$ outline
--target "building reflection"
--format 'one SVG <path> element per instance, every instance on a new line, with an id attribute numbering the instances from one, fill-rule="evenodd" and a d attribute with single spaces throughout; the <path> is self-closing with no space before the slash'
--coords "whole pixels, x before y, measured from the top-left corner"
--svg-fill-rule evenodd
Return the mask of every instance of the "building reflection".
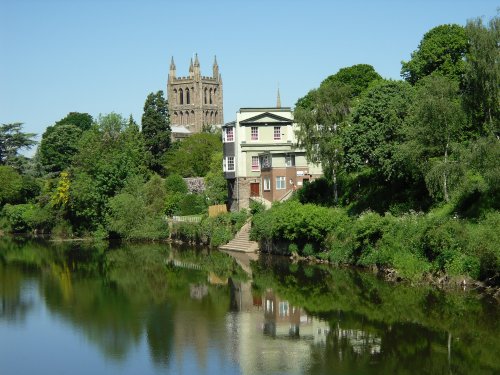
<path id="1" fill-rule="evenodd" d="M 263 374 L 277 372 L 292 374 L 300 374 L 306 372 L 311 363 L 312 351 L 319 347 L 325 347 L 328 342 L 338 349 L 338 357 L 341 362 L 346 346 L 355 355 L 374 355 L 380 353 L 381 347 L 381 338 L 373 334 L 362 330 L 345 327 L 339 322 L 333 328 L 329 322 L 310 315 L 302 308 L 294 305 L 287 300 L 282 298 L 271 289 L 267 289 L 261 294 L 252 293 L 250 283 L 234 284 L 234 296 L 238 310 L 238 314 L 231 314 L 227 316 L 226 327 L 230 338 L 229 342 L 233 345 L 231 355 L 240 365 L 242 374 Z"/>

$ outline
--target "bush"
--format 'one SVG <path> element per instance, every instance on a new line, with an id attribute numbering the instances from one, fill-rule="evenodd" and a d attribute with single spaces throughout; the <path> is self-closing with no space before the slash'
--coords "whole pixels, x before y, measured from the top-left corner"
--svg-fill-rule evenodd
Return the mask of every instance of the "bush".
<path id="1" fill-rule="evenodd" d="M 44 232 L 50 231 L 53 225 L 53 217 L 49 208 L 43 207 L 33 204 L 24 204 L 14 205 L 6 204 L 3 210 L 3 214 L 7 220 L 11 231 L 16 232 L 45 231 Z"/>
<path id="2" fill-rule="evenodd" d="M 315 254 L 315 250 L 313 245 L 309 243 L 308 243 L 303 247 L 302 251 L 302 255 L 305 256 L 311 256 Z"/>
<path id="3" fill-rule="evenodd" d="M 204 195 L 198 194 L 186 194 L 179 202 L 179 207 L 180 215 L 195 215 L 203 213 L 207 208 L 207 206 Z"/>

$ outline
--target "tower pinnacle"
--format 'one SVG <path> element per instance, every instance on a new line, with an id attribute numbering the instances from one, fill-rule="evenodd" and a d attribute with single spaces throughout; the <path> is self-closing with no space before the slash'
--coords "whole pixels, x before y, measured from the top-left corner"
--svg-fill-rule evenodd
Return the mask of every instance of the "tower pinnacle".
<path id="1" fill-rule="evenodd" d="M 278 108 L 281 108 L 281 104 L 280 93 L 279 87 L 278 86 L 277 95 L 277 103 L 276 107 Z"/>

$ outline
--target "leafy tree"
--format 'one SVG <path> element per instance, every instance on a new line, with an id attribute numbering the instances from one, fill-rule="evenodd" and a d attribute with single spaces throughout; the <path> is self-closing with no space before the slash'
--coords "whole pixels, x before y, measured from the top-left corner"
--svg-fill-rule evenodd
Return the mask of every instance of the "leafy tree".
<path id="1" fill-rule="evenodd" d="M 465 69 L 465 102 L 467 110 L 473 122 L 478 130 L 484 134 L 487 133 L 500 135 L 500 51 L 499 47 L 500 43 L 500 18 L 498 15 L 491 19 L 487 27 L 480 18 L 468 22 L 465 29 L 469 42 L 469 50 L 466 56 Z"/>
<path id="2" fill-rule="evenodd" d="M 177 173 L 182 175 L 182 177 L 204 177 L 208 172 L 210 168 L 211 158 L 213 154 L 219 152 L 222 147 L 221 139 L 218 134 L 204 133 L 194 134 L 182 141 L 180 141 L 176 147 L 168 151 L 165 156 L 165 168 L 168 173 Z"/>
<path id="3" fill-rule="evenodd" d="M 158 173 L 162 170 L 161 158 L 170 146 L 170 139 L 171 133 L 169 113 L 168 108 L 168 104 L 163 95 L 163 90 L 158 92 L 149 94 L 144 105 L 144 112 L 142 118 L 142 132 L 144 139 L 145 147 L 151 158 L 149 162 L 150 168 L 154 171 Z"/>
<path id="4" fill-rule="evenodd" d="M 383 80 L 373 85 L 361 96 L 358 104 L 353 112 L 348 126 L 344 127 L 342 135 L 342 140 L 344 151 L 344 165 L 351 170 L 358 170 L 363 167 L 372 167 L 387 180 L 391 179 L 401 172 L 401 162 L 398 157 L 398 145 L 403 142 L 404 136 L 401 130 L 408 113 L 413 96 L 413 88 L 408 83 L 400 81 L 389 81 Z"/>
<path id="5" fill-rule="evenodd" d="M 55 126 L 64 125 L 73 125 L 77 127 L 83 131 L 90 129 L 93 123 L 93 117 L 87 113 L 74 112 L 70 112 L 67 116 L 60 120 L 55 123 Z"/>
<path id="6" fill-rule="evenodd" d="M 15 203 L 21 198 L 23 186 L 23 179 L 21 175 L 13 168 L 9 166 L 0 166 L 0 206 L 6 203 Z"/>
<path id="7" fill-rule="evenodd" d="M 144 147 L 141 134 L 136 124 L 127 122 L 122 116 L 115 113 L 99 117 L 96 124 L 89 130 L 84 132 L 78 146 L 78 150 L 73 163 L 73 176 L 70 188 L 69 208 L 72 222 L 74 226 L 92 230 L 96 229 L 99 224 L 103 222 L 107 208 L 108 199 L 116 194 L 132 179 L 138 176 L 144 178 L 146 171 L 144 167 Z"/>
<path id="8" fill-rule="evenodd" d="M 317 163 L 321 163 L 326 178 L 334 184 L 334 202 L 338 201 L 337 175 L 341 166 L 342 151 L 341 146 L 340 129 L 343 125 L 350 111 L 350 99 L 352 96 L 350 86 L 342 83 L 333 82 L 321 86 L 316 90 L 311 91 L 309 94 L 311 98 L 312 106 L 308 108 L 297 107 L 294 112 L 294 118 L 298 125 L 298 128 L 296 133 L 299 147 L 303 147 L 306 151 L 307 158 L 310 162 Z"/>
<path id="9" fill-rule="evenodd" d="M 132 179 L 122 191 L 109 200 L 109 210 L 106 221 L 108 230 L 118 235 L 123 238 L 132 239 L 145 239 L 152 240 L 164 238 L 168 237 L 168 227 L 164 218 L 166 191 L 164 184 L 159 175 L 155 175 L 145 184 L 138 179 Z"/>
<path id="10" fill-rule="evenodd" d="M 461 81 L 463 75 L 465 71 L 464 57 L 467 51 L 467 36 L 465 30 L 462 26 L 454 24 L 436 26 L 425 34 L 417 49 L 412 53 L 410 61 L 402 62 L 401 76 L 410 83 L 414 84 L 426 76 L 433 74 L 437 74 Z"/>
<path id="11" fill-rule="evenodd" d="M 167 176 L 165 180 L 166 196 L 166 200 L 165 204 L 166 208 L 166 213 L 171 216 L 172 215 L 180 214 L 180 203 L 183 199 L 188 193 L 188 187 L 185 181 L 180 175 L 176 174 L 172 174 Z"/>
<path id="12" fill-rule="evenodd" d="M 223 155 L 221 151 L 213 154 L 210 166 L 210 169 L 205 178 L 206 194 L 210 204 L 223 204 L 227 199 L 227 182 L 224 176 L 222 168 Z"/>
<path id="13" fill-rule="evenodd" d="M 458 92 L 458 84 L 450 79 L 440 76 L 429 76 L 421 80 L 411 111 L 410 121 L 407 129 L 410 147 L 408 149 L 419 161 L 420 168 L 425 174 L 428 187 L 432 195 L 439 195 L 440 191 L 445 201 L 449 202 L 450 178 L 457 173 L 460 166 L 450 160 L 450 154 L 453 143 L 460 140 L 465 123 L 465 117 Z"/>
<path id="14" fill-rule="evenodd" d="M 47 128 L 43 136 L 38 150 L 40 162 L 47 172 L 59 172 L 69 167 L 75 154 L 78 152 L 78 143 L 82 134 L 81 128 L 71 124 L 63 124 Z"/>
<path id="15" fill-rule="evenodd" d="M 378 80 L 382 78 L 371 65 L 365 64 L 359 64 L 349 67 L 341 68 L 337 73 L 326 78 L 320 85 L 326 85 L 336 83 L 345 84 L 351 87 L 351 96 L 354 97 L 358 96 L 369 86 L 371 82 Z"/>
<path id="16" fill-rule="evenodd" d="M 0 165 L 13 165 L 19 157 L 19 151 L 23 149 L 29 149 L 37 143 L 33 139 L 36 134 L 32 133 L 24 133 L 21 131 L 22 127 L 22 123 L 12 123 L 10 124 L 2 124 L 0 127 Z"/>
<path id="17" fill-rule="evenodd" d="M 165 186 L 167 193 L 178 193 L 187 194 L 188 192 L 188 188 L 186 183 L 182 177 L 178 174 L 172 174 L 165 178 Z"/>

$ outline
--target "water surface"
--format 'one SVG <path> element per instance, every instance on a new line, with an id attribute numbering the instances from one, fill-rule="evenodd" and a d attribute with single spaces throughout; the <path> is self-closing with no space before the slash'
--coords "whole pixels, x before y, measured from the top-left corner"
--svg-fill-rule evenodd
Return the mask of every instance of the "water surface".
<path id="1" fill-rule="evenodd" d="M 386 283 L 367 273 L 352 270 L 293 263 L 284 258 L 262 257 L 253 264 L 251 278 L 227 253 L 187 248 L 173 248 L 168 245 L 130 245 L 107 248 L 103 245 L 45 243 L 38 241 L 1 239 L 0 244 L 0 374 L 262 374 L 500 374 L 499 304 L 473 293 L 446 293 L 431 287 L 414 287 Z"/>

